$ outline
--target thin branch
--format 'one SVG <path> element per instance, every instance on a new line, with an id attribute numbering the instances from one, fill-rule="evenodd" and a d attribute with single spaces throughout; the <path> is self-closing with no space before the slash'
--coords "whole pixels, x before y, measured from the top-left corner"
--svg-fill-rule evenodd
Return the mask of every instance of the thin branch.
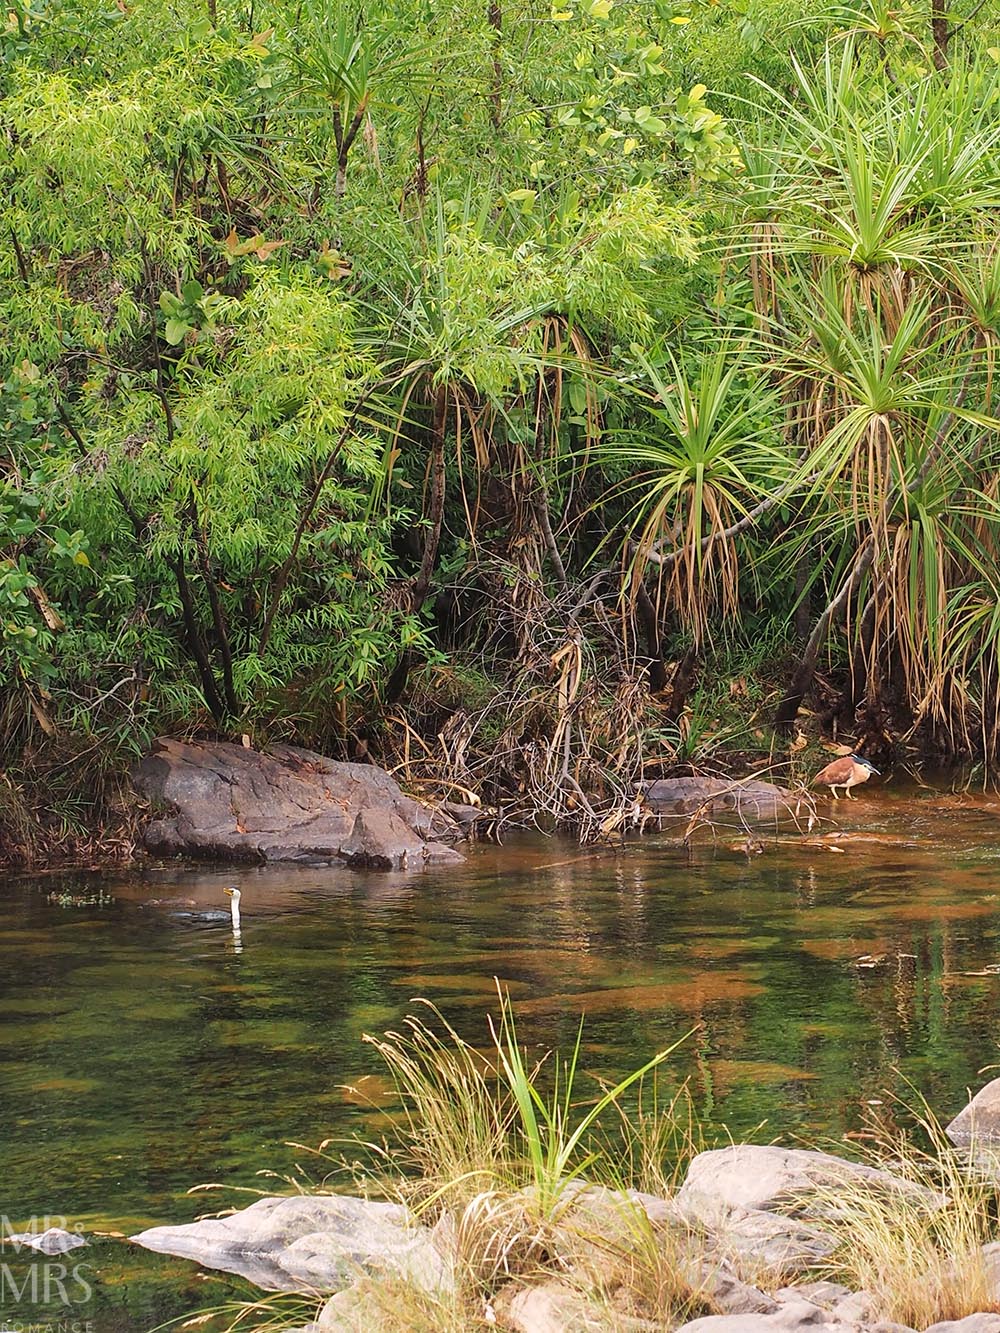
<path id="1" fill-rule="evenodd" d="M 795 478 L 788 482 L 749 511 L 739 520 L 720 532 L 711 533 L 700 539 L 699 548 L 705 551 L 713 542 L 728 540 L 749 528 L 761 517 L 779 505 L 801 486 L 810 484 L 816 477 L 811 476 L 803 478 Z M 637 542 L 629 542 L 630 548 L 637 554 L 641 554 L 647 562 L 666 568 L 681 558 L 687 548 L 679 548 L 663 554 L 653 547 L 643 552 Z"/>
<path id="2" fill-rule="evenodd" d="M 183 556 L 179 554 L 176 559 L 169 562 L 175 574 L 189 646 L 197 664 L 207 704 L 216 721 L 221 723 L 227 713 L 219 695 L 214 675 L 197 622 L 193 600 L 187 578 Z"/>
<path id="3" fill-rule="evenodd" d="M 965 26 L 974 19 L 985 6 L 987 0 L 979 0 L 972 10 L 964 19 L 957 23 L 947 31 L 947 40 L 949 41 L 953 37 Z"/>
<path id="4" fill-rule="evenodd" d="M 212 573 L 206 536 L 192 499 L 190 506 L 190 519 L 201 569 L 208 594 L 217 644 L 222 661 L 223 688 L 227 707 L 233 717 L 238 716 L 241 710 L 234 690 L 233 659 L 228 628 L 216 581 Z"/>
<path id="5" fill-rule="evenodd" d="M 145 239 L 140 240 L 140 252 L 142 256 L 146 302 L 150 317 L 152 348 L 154 360 L 156 391 L 164 416 L 167 442 L 172 444 L 175 434 L 175 425 L 171 406 L 166 390 L 166 386 L 159 346 L 156 311 L 152 298 L 153 274 Z"/>
<path id="6" fill-rule="evenodd" d="M 258 654 L 263 656 L 269 640 L 275 615 L 297 557 L 307 527 L 315 511 L 342 447 L 353 429 L 363 408 L 378 386 L 373 381 L 363 391 L 341 431 L 335 445 L 330 451 L 314 485 L 308 502 L 298 520 L 289 552 L 282 564 L 272 586 L 271 597 L 258 644 Z"/>
<path id="7" fill-rule="evenodd" d="M 23 283 L 26 286 L 30 285 L 30 274 L 25 255 L 16 232 L 11 228 L 10 233 L 15 253 L 18 270 Z"/>

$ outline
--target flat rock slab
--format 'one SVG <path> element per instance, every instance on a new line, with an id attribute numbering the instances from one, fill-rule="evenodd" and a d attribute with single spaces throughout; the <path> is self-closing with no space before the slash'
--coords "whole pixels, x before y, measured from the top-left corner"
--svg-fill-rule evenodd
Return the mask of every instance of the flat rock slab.
<path id="1" fill-rule="evenodd" d="M 845 1324 L 826 1314 L 816 1306 L 805 1302 L 788 1304 L 769 1314 L 752 1314 L 705 1316 L 682 1325 L 677 1333 L 796 1333 L 800 1330 L 824 1329 L 832 1333 L 854 1333 L 856 1326 Z"/>
<path id="2" fill-rule="evenodd" d="M 153 854 L 248 862 L 273 861 L 336 862 L 379 869 L 416 869 L 432 863 L 462 862 L 462 855 L 446 844 L 462 836 L 458 823 L 448 815 L 431 811 L 404 795 L 392 776 L 376 766 L 335 761 L 303 749 L 276 744 L 265 752 L 223 742 L 188 742 L 161 737 L 132 773 L 137 787 L 162 813 L 145 828 L 145 845 Z"/>
<path id="3" fill-rule="evenodd" d="M 690 816 L 701 813 L 706 819 L 723 817 L 749 823 L 768 821 L 807 818 L 813 808 L 811 799 L 770 783 L 750 780 L 743 781 L 709 777 L 688 776 L 655 780 L 646 789 L 643 796 L 643 806 L 656 815 Z"/>
<path id="4" fill-rule="evenodd" d="M 262 1199 L 245 1209 L 226 1217 L 205 1219 L 187 1225 L 154 1227 L 130 1239 L 147 1249 L 189 1259 L 209 1268 L 237 1274 L 266 1290 L 332 1292 L 348 1286 L 364 1273 L 401 1279 L 433 1293 L 451 1290 L 454 1282 L 451 1264 L 437 1247 L 429 1230 L 416 1224 L 407 1209 L 399 1205 L 344 1196 L 299 1196 Z"/>

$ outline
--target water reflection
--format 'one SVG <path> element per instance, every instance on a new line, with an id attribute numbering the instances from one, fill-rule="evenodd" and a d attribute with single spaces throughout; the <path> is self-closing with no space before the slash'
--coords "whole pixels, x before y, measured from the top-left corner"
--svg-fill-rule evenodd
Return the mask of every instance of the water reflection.
<path id="1" fill-rule="evenodd" d="M 83 1226 L 127 1231 L 146 1221 L 187 1220 L 207 1205 L 184 1191 L 203 1180 L 259 1187 L 258 1169 L 292 1170 L 287 1140 L 314 1142 L 365 1122 L 371 1111 L 342 1087 L 380 1072 L 360 1034 L 399 1023 L 416 994 L 434 1000 L 473 1044 L 484 1043 L 495 975 L 511 990 L 524 1039 L 534 1049 L 570 1044 L 585 1009 L 587 1062 L 602 1075 L 621 1073 L 693 1027 L 697 1029 L 671 1065 L 678 1080 L 689 1077 L 700 1114 L 740 1136 L 766 1121 L 765 1134 L 841 1135 L 857 1131 L 866 1103 L 911 1079 L 946 1117 L 957 1109 L 981 1068 L 994 1060 L 1000 896 L 996 805 L 956 800 L 940 818 L 932 800 L 894 800 L 883 792 L 860 799 L 808 845 L 772 847 L 747 857 L 719 838 L 685 851 L 666 838 L 597 854 L 541 841 L 473 851 L 466 868 L 422 875 L 358 875 L 336 869 L 156 870 L 124 876 L 10 883 L 0 899 L 0 1103 L 8 1216 L 61 1212 Z M 227 906 L 222 887 L 235 882 L 241 890 L 241 932 L 197 914 Z M 188 916 L 171 914 L 169 899 L 191 901 Z M 366 1087 L 389 1094 L 376 1077 Z"/>

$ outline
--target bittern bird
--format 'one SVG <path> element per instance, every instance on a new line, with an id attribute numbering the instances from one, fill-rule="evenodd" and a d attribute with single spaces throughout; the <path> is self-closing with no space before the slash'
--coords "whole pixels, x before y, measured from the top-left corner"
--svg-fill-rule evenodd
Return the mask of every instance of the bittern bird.
<path id="1" fill-rule="evenodd" d="M 842 787 L 848 799 L 855 799 L 850 796 L 850 788 L 866 782 L 872 774 L 882 776 L 869 760 L 856 754 L 852 753 L 836 759 L 826 766 L 814 777 L 812 785 L 829 785 L 834 799 L 838 799 L 836 788 Z"/>

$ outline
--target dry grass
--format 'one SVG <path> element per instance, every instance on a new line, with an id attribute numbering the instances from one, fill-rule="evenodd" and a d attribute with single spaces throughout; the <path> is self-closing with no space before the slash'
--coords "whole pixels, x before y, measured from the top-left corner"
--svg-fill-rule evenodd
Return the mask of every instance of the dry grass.
<path id="1" fill-rule="evenodd" d="M 679 1324 L 700 1315 L 712 1313 L 713 1308 L 705 1283 L 691 1257 L 690 1237 L 677 1228 L 652 1221 L 641 1207 L 622 1206 L 619 1211 L 619 1226 L 606 1227 L 602 1235 L 591 1235 L 590 1241 L 599 1256 L 598 1262 L 583 1266 L 570 1276 L 586 1297 L 604 1303 L 614 1315 Z"/>
<path id="2" fill-rule="evenodd" d="M 907 1183 L 905 1188 L 873 1188 L 859 1180 L 820 1192 L 813 1202 L 824 1210 L 824 1228 L 837 1234 L 842 1243 L 831 1263 L 828 1275 L 854 1289 L 872 1293 L 877 1317 L 919 1328 L 944 1320 L 958 1320 L 977 1312 L 1000 1312 L 983 1247 L 997 1236 L 998 1185 L 995 1179 L 951 1145 L 926 1102 L 921 1101 L 916 1114 L 918 1131 L 926 1146 L 920 1147 L 910 1135 L 878 1129 L 873 1161 Z"/>
<path id="3" fill-rule="evenodd" d="M 616 1307 L 662 1313 L 702 1308 L 671 1235 L 619 1192 L 632 1186 L 651 1193 L 667 1193 L 678 1165 L 695 1141 L 693 1110 L 686 1089 L 666 1097 L 656 1076 L 663 1052 L 640 1074 L 582 1097 L 577 1087 L 580 1040 L 566 1060 L 554 1055 L 530 1066 L 524 1061 L 508 999 L 500 993 L 500 1023 L 491 1027 L 494 1048 L 485 1055 L 462 1039 L 431 1004 L 428 1021 L 410 1015 L 401 1030 L 365 1039 L 378 1051 L 395 1083 L 402 1109 L 386 1142 L 352 1145 L 367 1151 L 372 1170 L 367 1177 L 358 1170 L 359 1153 L 352 1155 L 354 1184 L 401 1199 L 430 1223 L 451 1249 L 458 1285 L 457 1309 L 476 1319 L 508 1280 L 528 1282 L 557 1274 L 580 1285 L 581 1293 L 602 1301 L 614 1292 Z M 600 1182 L 591 1207 L 586 1182 Z M 621 1095 L 633 1089 L 628 1111 Z"/>
<path id="4" fill-rule="evenodd" d="M 566 1059 L 554 1054 L 529 1066 L 517 1037 L 509 998 L 499 993 L 500 1021 L 491 1025 L 492 1045 L 484 1054 L 463 1040 L 433 1005 L 426 1005 L 428 1018 L 409 1016 L 399 1030 L 366 1039 L 385 1063 L 399 1096 L 383 1140 L 353 1140 L 337 1149 L 323 1143 L 317 1156 L 349 1177 L 354 1191 L 401 1201 L 435 1231 L 435 1241 L 454 1263 L 455 1291 L 430 1295 L 389 1277 L 366 1277 L 341 1298 L 340 1326 L 379 1333 L 450 1333 L 490 1326 L 494 1298 L 510 1282 L 523 1286 L 555 1278 L 572 1286 L 590 1309 L 607 1312 L 609 1329 L 635 1316 L 673 1323 L 708 1308 L 696 1265 L 690 1261 L 686 1233 L 669 1218 L 651 1220 L 641 1203 L 623 1193 L 630 1188 L 666 1195 L 698 1141 L 692 1107 L 686 1089 L 666 1095 L 656 1077 L 664 1051 L 628 1079 L 584 1091 L 579 1087 L 580 1036 Z"/>

